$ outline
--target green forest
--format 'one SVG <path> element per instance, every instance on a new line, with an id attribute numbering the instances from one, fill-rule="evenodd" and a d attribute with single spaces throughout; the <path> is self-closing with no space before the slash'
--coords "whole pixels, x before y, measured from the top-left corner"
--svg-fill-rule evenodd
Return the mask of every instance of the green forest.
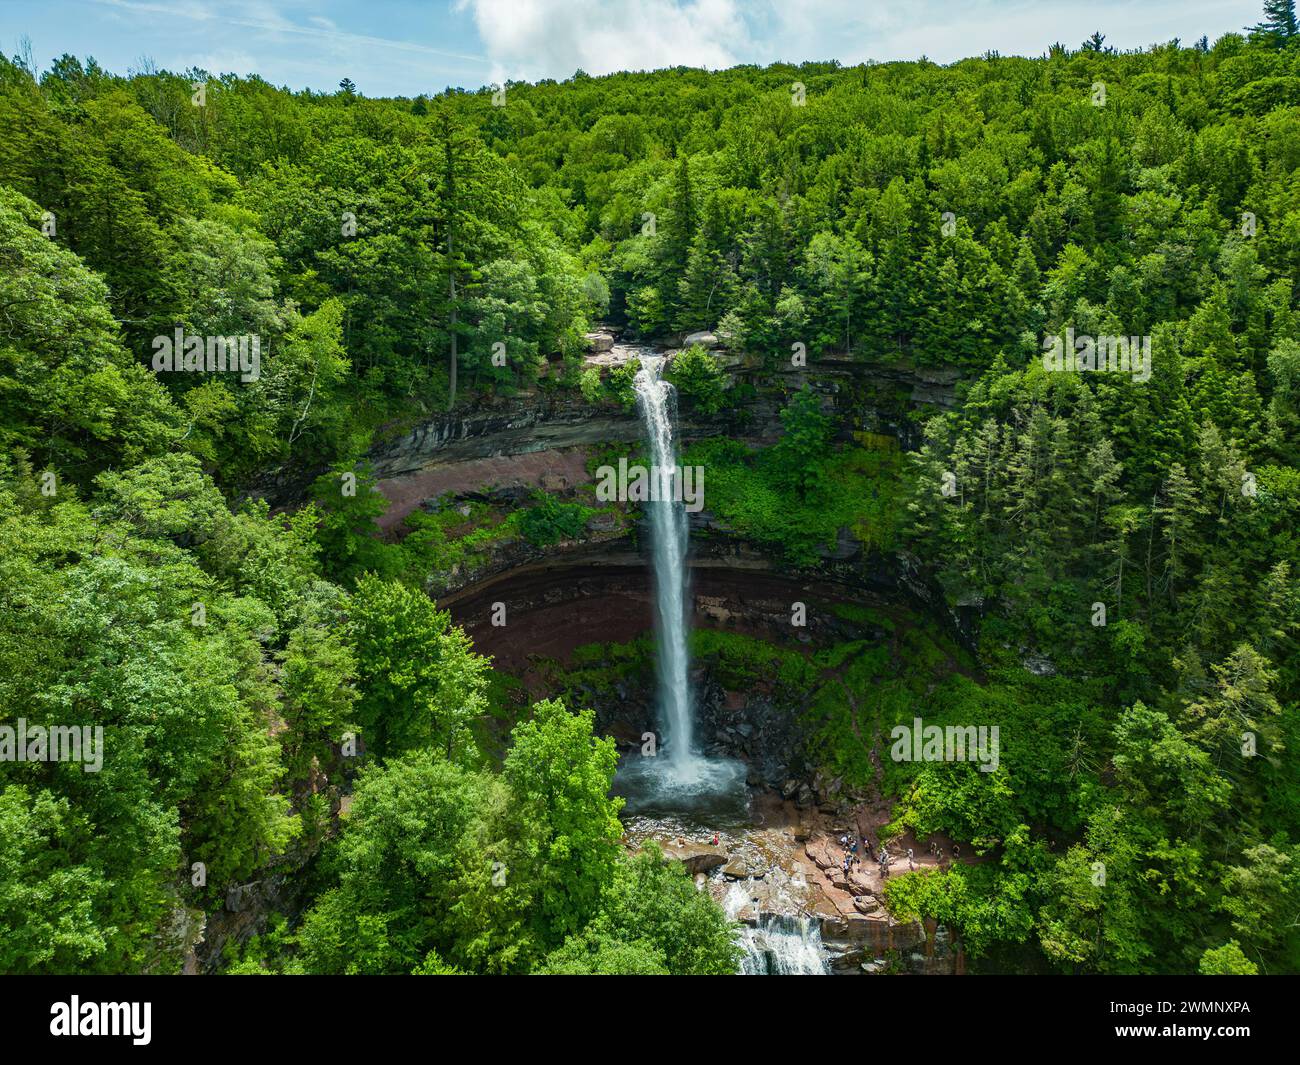
<path id="1" fill-rule="evenodd" d="M 1029 58 L 666 69 L 390 98 L 282 89 L 258 78 L 148 68 L 120 75 L 68 54 L 37 75 L 30 57 L 0 58 L 0 725 L 103 727 L 103 768 L 0 752 L 0 973 L 179 973 L 200 925 L 247 882 L 275 880 L 287 900 L 211 961 L 229 974 L 733 974 L 739 963 L 735 921 L 655 846 L 628 848 L 611 783 L 620 754 L 583 697 L 651 653 L 644 644 L 605 651 L 600 668 L 570 664 L 544 698 L 527 697 L 428 590 L 497 538 L 553 551 L 602 508 L 541 491 L 474 530 L 419 509 L 391 528 L 371 458 L 427 421 L 539 397 L 607 418 L 632 417 L 631 366 L 603 374 L 585 361 L 589 334 L 603 326 L 643 341 L 709 330 L 767 381 L 807 363 L 951 373 L 958 381 L 952 407 L 825 395 L 812 387 L 731 385 L 715 352 L 688 346 L 670 370 L 685 414 L 718 430 L 686 439 L 687 458 L 707 470 L 707 508 L 796 581 L 844 529 L 863 551 L 906 560 L 973 635 L 962 650 L 937 619 L 901 674 L 847 640 L 836 652 L 697 631 L 695 653 L 745 684 L 789 692 L 811 735 L 807 765 L 889 800 L 883 835 L 942 833 L 980 861 L 891 876 L 882 901 L 896 920 L 935 920 L 959 933 L 971 972 L 1255 974 L 1300 973 L 1300 44 L 1292 5 L 1272 3 L 1256 29 L 1121 53 L 1097 36 Z M 1000 723 L 1004 748 L 996 772 L 942 760 L 874 767 L 856 727 L 871 706 L 881 727 L 915 718 Z M 1050 371 L 1044 338 L 1148 338 L 1149 373 Z M 260 362 L 218 374 L 179 356 L 187 337 L 260 338 Z M 776 403 L 776 435 L 753 439 L 760 401 Z M 173 369 L 158 369 L 159 339 L 181 338 Z M 874 402 L 905 430 L 887 433 L 861 411 Z M 938 682 L 926 670 L 946 657 L 964 665 Z"/>

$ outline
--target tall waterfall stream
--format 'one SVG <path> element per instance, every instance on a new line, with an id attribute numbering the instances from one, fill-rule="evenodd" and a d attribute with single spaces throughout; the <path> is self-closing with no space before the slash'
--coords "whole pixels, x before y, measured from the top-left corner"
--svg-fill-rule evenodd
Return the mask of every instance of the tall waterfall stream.
<path id="1" fill-rule="evenodd" d="M 715 830 L 723 822 L 737 827 L 744 821 L 748 803 L 743 762 L 706 756 L 697 740 L 690 677 L 689 638 L 689 523 L 681 491 L 679 457 L 674 432 L 677 393 L 663 375 L 667 358 L 642 351 L 634 384 L 650 457 L 651 498 L 645 504 L 650 532 L 654 587 L 660 741 L 653 757 L 632 755 L 623 760 L 614 789 L 627 798 L 626 813 L 663 819 L 679 831 Z M 740 972 L 755 975 L 825 974 L 829 971 L 817 921 L 801 913 L 759 913 L 756 926 L 744 926 L 739 938 L 744 951 Z M 731 883 L 723 906 L 733 918 L 750 900 L 749 881 Z"/>

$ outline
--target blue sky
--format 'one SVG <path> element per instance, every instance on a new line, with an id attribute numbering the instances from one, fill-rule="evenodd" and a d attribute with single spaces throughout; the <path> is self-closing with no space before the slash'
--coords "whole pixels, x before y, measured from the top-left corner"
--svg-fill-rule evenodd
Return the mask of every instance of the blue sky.
<path id="1" fill-rule="evenodd" d="M 148 56 L 158 67 L 180 71 L 196 65 L 213 73 L 257 74 L 278 85 L 331 91 L 346 75 L 367 95 L 414 95 L 456 85 L 472 88 L 506 79 L 568 78 L 579 67 L 592 74 L 680 65 L 715 68 L 745 63 L 837 58 L 845 64 L 921 56 L 943 63 L 994 49 L 1004 54 L 1040 55 L 1053 40 L 1074 46 L 1096 28 L 1107 35 L 1107 43 L 1126 49 L 1179 38 L 1188 44 L 1204 34 L 1213 39 L 1258 21 L 1261 0 L 1093 0 L 1087 3 L 1046 0 L 668 0 L 0 0 L 0 50 L 13 55 L 26 35 L 39 69 L 64 52 L 94 57 L 109 70 L 122 74 Z"/>

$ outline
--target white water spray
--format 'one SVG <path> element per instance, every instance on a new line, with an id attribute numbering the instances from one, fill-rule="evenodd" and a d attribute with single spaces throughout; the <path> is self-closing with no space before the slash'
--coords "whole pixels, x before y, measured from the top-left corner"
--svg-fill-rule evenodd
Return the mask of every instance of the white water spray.
<path id="1" fill-rule="evenodd" d="M 740 966 L 740 975 L 828 975 L 830 971 L 827 956 L 820 936 L 820 922 L 804 913 L 758 912 L 755 925 L 742 925 L 738 934 L 738 941 L 743 951 Z M 731 883 L 722 901 L 724 911 L 729 918 L 736 920 L 747 906 L 757 907 L 758 900 L 754 893 L 754 880 Z"/>

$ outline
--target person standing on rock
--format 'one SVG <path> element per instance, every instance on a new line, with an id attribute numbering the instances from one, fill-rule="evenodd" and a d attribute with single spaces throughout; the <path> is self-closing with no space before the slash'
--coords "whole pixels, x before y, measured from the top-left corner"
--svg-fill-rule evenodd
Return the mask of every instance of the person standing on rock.
<path id="1" fill-rule="evenodd" d="M 913 850 L 910 846 L 907 850 L 907 855 L 910 871 L 914 871 L 915 869 Z"/>

